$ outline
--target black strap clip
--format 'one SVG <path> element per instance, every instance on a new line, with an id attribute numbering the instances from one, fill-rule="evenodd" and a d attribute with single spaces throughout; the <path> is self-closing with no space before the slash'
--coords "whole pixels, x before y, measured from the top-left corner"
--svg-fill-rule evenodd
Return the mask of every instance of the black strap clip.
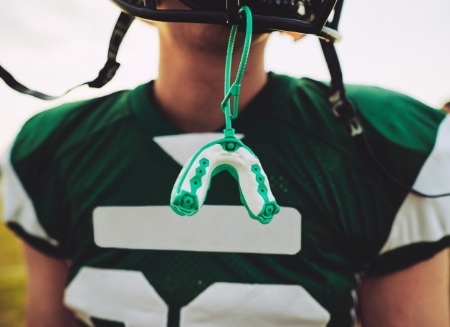
<path id="1" fill-rule="evenodd" d="M 346 125 L 349 129 L 352 136 L 356 136 L 363 133 L 363 128 L 357 117 L 356 112 L 353 106 L 348 99 L 344 96 L 341 90 L 337 90 L 329 96 L 329 101 L 332 107 L 332 112 L 336 118 L 341 124 Z"/>

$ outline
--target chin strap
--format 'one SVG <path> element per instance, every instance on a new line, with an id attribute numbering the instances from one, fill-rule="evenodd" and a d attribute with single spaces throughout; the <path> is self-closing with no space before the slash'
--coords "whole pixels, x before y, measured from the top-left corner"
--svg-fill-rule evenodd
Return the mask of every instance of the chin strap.
<path id="1" fill-rule="evenodd" d="M 198 212 L 205 201 L 212 177 L 223 170 L 227 171 L 238 181 L 241 202 L 247 209 L 249 216 L 264 224 L 268 224 L 280 209 L 271 191 L 268 179 L 259 160 L 252 150 L 236 138 L 232 124 L 232 120 L 238 116 L 238 107 L 241 84 L 250 48 L 252 29 L 252 17 L 250 9 L 244 5 L 239 11 L 245 13 L 246 19 L 246 31 L 243 51 L 235 82 L 230 87 L 231 64 L 235 38 L 237 30 L 237 25 L 232 26 L 227 53 L 225 76 L 224 99 L 220 105 L 225 117 L 226 125 L 223 138 L 206 145 L 194 154 L 181 171 L 174 185 L 171 196 L 170 205 L 174 212 L 182 216 L 191 216 Z M 231 111 L 230 98 L 234 96 L 233 111 Z"/>
<path id="2" fill-rule="evenodd" d="M 119 48 L 124 36 L 134 19 L 133 17 L 125 13 L 121 13 L 117 21 L 112 34 L 108 50 L 107 60 L 104 66 L 100 71 L 97 78 L 89 82 L 83 83 L 71 88 L 62 94 L 57 96 L 48 95 L 31 89 L 18 82 L 13 76 L 0 65 L 0 78 L 9 86 L 13 89 L 21 93 L 33 96 L 43 100 L 53 100 L 63 96 L 75 89 L 84 85 L 94 88 L 101 88 L 113 78 L 120 65 L 116 60 Z"/>
<path id="3" fill-rule="evenodd" d="M 344 125 L 349 129 L 350 133 L 353 137 L 363 134 L 363 128 L 357 116 L 356 110 L 349 100 L 346 95 L 345 88 L 343 81 L 343 77 L 334 42 L 320 39 L 321 48 L 322 48 L 331 77 L 331 93 L 329 97 L 329 101 L 331 105 L 332 112 L 338 122 Z"/>

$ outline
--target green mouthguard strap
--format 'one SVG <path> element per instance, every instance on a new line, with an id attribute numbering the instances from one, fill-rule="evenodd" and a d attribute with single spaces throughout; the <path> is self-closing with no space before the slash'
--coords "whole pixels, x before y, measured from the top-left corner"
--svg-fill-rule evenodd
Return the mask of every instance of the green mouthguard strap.
<path id="1" fill-rule="evenodd" d="M 210 184 L 211 179 L 219 172 L 226 170 L 238 181 L 241 202 L 245 207 L 250 217 L 257 220 L 263 224 L 268 224 L 280 209 L 271 191 L 268 179 L 259 160 L 252 150 L 235 137 L 232 122 L 238 115 L 238 107 L 241 84 L 250 49 L 252 29 L 252 15 L 250 9 L 244 5 L 239 12 L 244 12 L 246 17 L 245 39 L 241 59 L 234 83 L 230 87 L 233 49 L 238 26 L 234 25 L 231 30 L 226 60 L 225 74 L 224 99 L 221 104 L 221 109 L 224 113 L 226 125 L 223 138 L 209 143 L 204 146 L 193 155 L 184 166 L 179 175 L 172 190 L 170 204 L 173 211 L 182 216 L 191 216 L 197 213 L 204 203 Z M 233 111 L 231 111 L 230 98 L 234 96 Z"/>
<path id="2" fill-rule="evenodd" d="M 234 136 L 234 130 L 231 121 L 238 117 L 238 108 L 241 86 L 241 82 L 243 77 L 249 54 L 252 36 L 252 14 L 250 8 L 247 6 L 243 6 L 238 12 L 245 12 L 246 22 L 244 44 L 240 62 L 236 76 L 235 82 L 230 86 L 232 63 L 232 61 L 235 39 L 238 27 L 237 25 L 233 25 L 231 31 L 228 46 L 226 58 L 224 92 L 225 96 L 221 104 L 221 108 L 225 116 L 225 125 L 226 127 L 224 131 L 225 137 Z M 233 95 L 234 99 L 233 111 L 231 111 L 231 107 L 230 100 Z"/>

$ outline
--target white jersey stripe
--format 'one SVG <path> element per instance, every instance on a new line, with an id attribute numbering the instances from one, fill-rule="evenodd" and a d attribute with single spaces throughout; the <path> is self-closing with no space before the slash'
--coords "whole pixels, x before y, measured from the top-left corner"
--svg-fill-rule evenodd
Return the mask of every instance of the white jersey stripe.
<path id="1" fill-rule="evenodd" d="M 380 253 L 381 254 L 409 244 L 424 242 L 432 242 L 437 241 L 450 234 L 450 196 L 437 198 L 425 198 L 409 194 L 404 201 L 397 214 L 389 236 Z M 450 192 L 450 116 L 447 116 L 441 124 L 437 136 L 435 145 L 430 155 L 423 166 L 413 187 L 420 192 L 432 194 L 446 193 Z"/>
<path id="2" fill-rule="evenodd" d="M 446 117 L 440 125 L 437 135 L 436 142 L 430 155 L 419 174 L 413 187 L 423 193 L 431 194 L 450 193 L 450 115 L 447 115 Z"/>
<path id="3" fill-rule="evenodd" d="M 243 206 L 218 206 L 206 205 L 195 215 L 191 217 L 182 217 L 175 214 L 169 206 L 119 207 L 99 207 L 94 210 L 94 238 L 97 245 L 103 247 L 138 249 L 220 252 L 283 254 L 295 254 L 300 251 L 301 239 L 301 219 L 300 214 L 296 209 L 283 207 L 270 224 L 264 225 L 249 217 L 247 212 Z"/>

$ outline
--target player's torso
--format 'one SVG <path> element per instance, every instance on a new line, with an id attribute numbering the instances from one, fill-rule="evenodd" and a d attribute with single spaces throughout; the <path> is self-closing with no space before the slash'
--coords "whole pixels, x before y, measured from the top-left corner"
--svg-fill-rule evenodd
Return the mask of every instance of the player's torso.
<path id="1" fill-rule="evenodd" d="M 170 193 L 185 158 L 177 157 L 177 152 L 193 153 L 210 140 L 220 138 L 220 134 L 199 136 L 188 142 L 183 141 L 184 135 L 149 138 L 140 130 L 126 128 L 95 142 L 80 146 L 67 157 L 65 192 L 72 223 L 66 247 L 73 260 L 70 281 L 65 298 L 66 304 L 77 311 L 87 325 L 102 326 L 233 326 L 348 326 L 352 324 L 353 292 L 356 283 L 354 275 L 368 249 L 357 249 L 364 241 L 355 237 L 358 224 L 352 221 L 367 210 L 379 210 L 376 206 L 370 209 L 366 197 L 372 192 L 349 195 L 348 183 L 341 180 L 359 176 L 345 173 L 345 156 L 326 146 L 321 149 L 298 145 L 297 132 L 271 137 L 252 128 L 242 139 L 258 156 L 270 180 L 272 191 L 281 207 L 281 212 L 270 225 L 265 226 L 247 216 L 240 201 L 237 182 L 226 171 L 213 178 L 204 209 L 207 213 L 200 217 L 177 217 L 169 207 Z M 336 159 L 325 162 L 316 161 L 328 151 L 334 152 L 324 157 Z M 293 219 L 291 224 L 288 220 L 281 229 L 276 225 L 284 219 Z M 244 233 L 240 218 L 247 226 Z M 189 226 L 200 221 L 197 228 Z M 261 130 L 268 130 L 262 123 Z"/>
<path id="2" fill-rule="evenodd" d="M 353 317 L 355 274 L 372 265 L 389 236 L 394 219 L 407 193 L 384 175 L 367 153 L 331 115 L 325 85 L 312 81 L 300 81 L 272 74 L 267 85 L 232 125 L 259 158 L 281 210 L 269 225 L 263 225 L 249 217 L 240 201 L 237 182 L 226 171 L 214 177 L 203 208 L 193 217 L 177 217 L 169 207 L 171 191 L 178 174 L 189 156 L 207 143 L 221 137 L 220 133 L 212 138 L 205 134 L 194 136 L 181 134 L 159 111 L 149 95 L 148 84 L 134 90 L 49 111 L 33 119 L 16 142 L 12 163 L 33 202 L 39 221 L 45 228 L 36 234 L 52 242 L 58 254 L 70 258 L 72 262 L 65 301 L 88 326 L 168 326 L 172 327 L 311 326 L 351 326 Z M 436 124 L 443 118 L 427 110 L 427 124 L 413 115 L 404 116 L 420 131 L 427 125 L 426 137 L 411 138 L 403 118 L 400 125 L 386 124 L 388 115 L 426 110 L 419 104 L 380 90 L 355 88 L 352 93 L 377 156 L 393 175 L 412 185 L 433 144 Z"/>

